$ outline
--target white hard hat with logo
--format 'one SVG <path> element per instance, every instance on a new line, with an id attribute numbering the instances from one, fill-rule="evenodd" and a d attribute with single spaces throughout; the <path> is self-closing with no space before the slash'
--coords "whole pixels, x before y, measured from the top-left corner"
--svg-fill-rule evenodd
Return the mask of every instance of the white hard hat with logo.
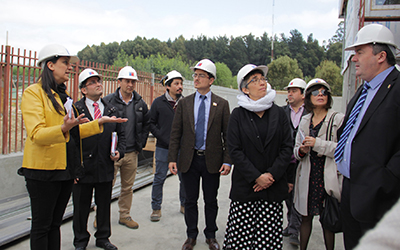
<path id="1" fill-rule="evenodd" d="M 266 77 L 268 71 L 268 67 L 264 65 L 261 65 L 257 66 L 253 64 L 248 64 L 244 66 L 238 71 L 237 77 L 237 81 L 239 90 L 240 90 L 245 86 L 240 86 L 244 78 L 251 72 L 255 70 L 260 70 L 263 72 L 263 76 Z"/>
<path id="2" fill-rule="evenodd" d="M 311 87 L 317 85 L 322 85 L 324 86 L 329 90 L 327 91 L 331 93 L 331 89 L 329 84 L 324 81 L 325 80 L 318 78 L 317 78 L 310 80 L 307 84 L 306 91 Z"/>
<path id="3" fill-rule="evenodd" d="M 172 82 L 173 79 L 179 78 L 183 80 L 184 80 L 184 78 L 178 71 L 174 70 L 173 70 L 168 73 L 167 74 L 163 79 L 162 81 L 163 85 L 165 85 L 169 86 Z"/>
<path id="4" fill-rule="evenodd" d="M 118 79 L 129 79 L 138 80 L 137 74 L 135 70 L 130 66 L 124 66 L 119 72 L 117 80 Z"/>
<path id="5" fill-rule="evenodd" d="M 37 65 L 40 67 L 42 66 L 42 63 L 49 59 L 53 57 L 61 57 L 65 56 L 70 57 L 70 63 L 75 63 L 79 61 L 79 58 L 75 55 L 71 55 L 67 49 L 63 46 L 58 44 L 50 44 L 52 45 L 47 45 L 40 50 L 39 52 Z"/>
<path id="6" fill-rule="evenodd" d="M 306 88 L 307 84 L 303 79 L 297 78 L 293 78 L 295 79 L 292 79 L 286 87 L 283 88 L 286 90 L 289 88 L 291 88 L 295 87 L 300 88 L 304 90 Z"/>
<path id="7" fill-rule="evenodd" d="M 197 69 L 199 69 L 209 73 L 213 76 L 215 80 L 217 78 L 216 73 L 216 67 L 214 63 L 211 60 L 207 59 L 203 59 L 199 61 L 194 67 L 190 67 L 190 69 L 194 71 Z"/>
<path id="8" fill-rule="evenodd" d="M 94 70 L 89 68 L 88 68 L 84 70 L 79 74 L 79 82 L 80 86 L 78 87 L 82 88 L 84 87 L 83 84 L 84 81 L 91 77 L 97 76 L 98 77 L 101 79 L 102 79 L 101 75 L 97 74 L 99 73 Z"/>
<path id="9" fill-rule="evenodd" d="M 349 46 L 344 49 L 347 50 L 354 50 L 356 46 L 358 46 L 373 43 L 377 43 L 390 45 L 394 47 L 394 48 L 398 48 L 395 42 L 393 33 L 385 26 L 380 24 L 373 23 L 375 24 L 370 24 L 365 26 L 358 31 L 356 35 L 354 44 Z"/>

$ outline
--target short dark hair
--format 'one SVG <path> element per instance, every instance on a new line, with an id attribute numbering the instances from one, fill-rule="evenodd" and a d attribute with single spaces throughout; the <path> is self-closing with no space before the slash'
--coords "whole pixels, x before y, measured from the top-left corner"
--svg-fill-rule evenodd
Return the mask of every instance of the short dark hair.
<path id="1" fill-rule="evenodd" d="M 304 89 L 299 87 L 288 87 L 287 90 L 291 89 L 296 88 L 300 90 L 301 94 L 304 94 Z"/>
<path id="2" fill-rule="evenodd" d="M 211 73 L 204 71 L 208 74 L 209 78 L 214 78 L 215 80 L 215 78 Z"/>
<path id="3" fill-rule="evenodd" d="M 249 78 L 252 78 L 250 77 L 258 73 L 259 73 L 263 76 L 264 76 L 264 72 L 262 70 L 258 69 L 253 71 L 252 71 L 245 76 L 241 82 L 240 87 L 240 91 L 243 88 L 247 88 L 247 82 Z"/>
<path id="4" fill-rule="evenodd" d="M 375 44 L 371 44 L 373 50 L 373 54 L 375 55 L 383 51 L 386 53 L 386 59 L 388 63 L 390 66 L 394 66 L 396 64 L 396 60 L 394 55 L 393 54 L 393 53 L 387 44 L 377 43 L 373 43 Z"/>
<path id="5" fill-rule="evenodd" d="M 325 86 L 320 84 L 318 84 L 313 86 L 308 89 L 307 90 L 305 95 L 304 104 L 305 109 L 309 112 L 313 112 L 311 111 L 316 107 L 312 104 L 311 99 L 311 92 L 315 90 L 319 90 L 322 86 L 326 91 L 327 95 L 328 98 L 327 103 L 325 106 L 326 111 L 332 107 L 333 99 L 331 94 Z"/>

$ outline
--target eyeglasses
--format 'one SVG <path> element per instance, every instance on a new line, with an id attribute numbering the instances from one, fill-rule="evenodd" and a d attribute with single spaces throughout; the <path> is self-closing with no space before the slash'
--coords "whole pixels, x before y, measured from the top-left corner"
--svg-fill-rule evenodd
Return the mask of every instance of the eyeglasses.
<path id="1" fill-rule="evenodd" d="M 268 81 L 268 79 L 266 78 L 254 78 L 251 80 L 246 84 L 246 89 L 248 85 L 254 83 L 256 86 L 256 84 L 267 83 Z"/>
<path id="2" fill-rule="evenodd" d="M 324 89 L 320 90 L 315 90 L 310 93 L 314 96 L 318 96 L 321 92 L 322 95 L 327 96 L 328 92 L 327 90 Z"/>
<path id="3" fill-rule="evenodd" d="M 195 77 L 204 78 L 210 78 L 205 74 L 199 74 L 195 73 L 193 74 L 192 75 L 193 79 L 197 78 Z"/>
<path id="4" fill-rule="evenodd" d="M 94 79 L 89 81 L 85 84 L 85 87 L 99 83 L 102 84 L 102 80 L 99 79 L 97 80 Z"/>

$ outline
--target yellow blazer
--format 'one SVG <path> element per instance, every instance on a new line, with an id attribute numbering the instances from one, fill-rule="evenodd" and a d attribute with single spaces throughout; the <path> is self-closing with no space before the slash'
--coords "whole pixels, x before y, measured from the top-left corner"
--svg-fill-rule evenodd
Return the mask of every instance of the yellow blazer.
<path id="1" fill-rule="evenodd" d="M 54 108 L 50 100 L 42 87 L 41 80 L 39 82 L 30 86 L 24 91 L 21 102 L 21 108 L 27 135 L 25 146 L 22 166 L 23 168 L 43 170 L 66 170 L 67 160 L 67 154 L 66 144 L 70 139 L 69 131 L 65 137 L 60 127 L 64 123 L 63 119 L 66 114 L 64 110 L 61 116 Z M 79 125 L 80 137 L 85 138 L 103 132 L 103 126 L 99 126 L 97 119 L 93 121 Z M 56 99 L 61 106 L 64 106 L 58 94 L 53 91 Z"/>

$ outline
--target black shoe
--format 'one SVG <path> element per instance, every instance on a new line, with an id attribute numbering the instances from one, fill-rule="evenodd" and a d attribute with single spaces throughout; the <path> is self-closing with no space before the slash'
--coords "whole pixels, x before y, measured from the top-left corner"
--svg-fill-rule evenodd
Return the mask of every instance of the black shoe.
<path id="1" fill-rule="evenodd" d="M 75 250 L 86 250 L 86 247 L 78 246 L 80 247 L 76 247 Z"/>
<path id="2" fill-rule="evenodd" d="M 283 231 L 282 233 L 284 237 L 285 236 L 286 237 L 291 235 L 289 232 L 289 230 L 287 226 Z"/>
<path id="3" fill-rule="evenodd" d="M 96 242 L 96 246 L 100 248 L 102 248 L 106 250 L 117 250 L 118 248 L 110 242 Z"/>

